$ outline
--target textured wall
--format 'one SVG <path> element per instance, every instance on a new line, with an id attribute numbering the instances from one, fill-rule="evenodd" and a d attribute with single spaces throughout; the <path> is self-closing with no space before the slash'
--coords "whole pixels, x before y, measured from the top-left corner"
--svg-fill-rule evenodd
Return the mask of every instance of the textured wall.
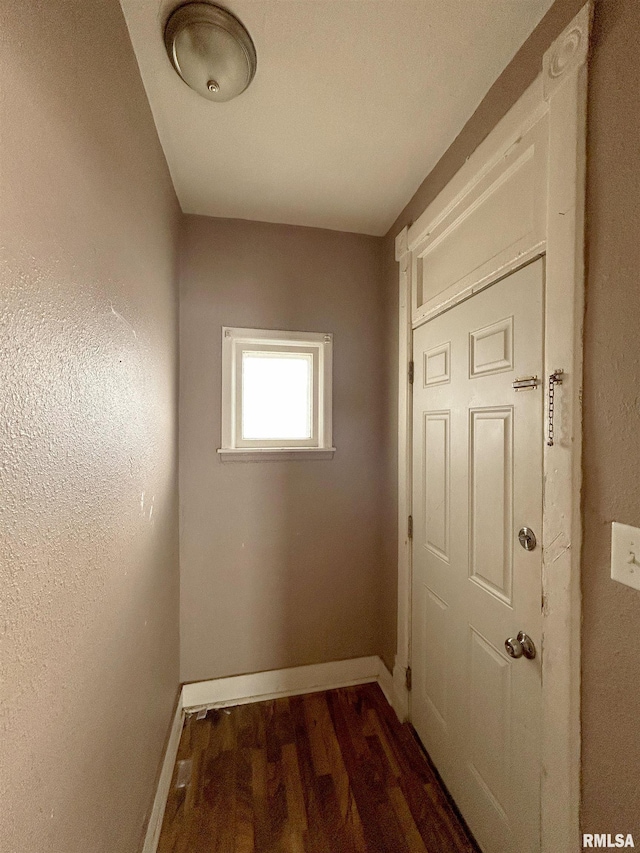
<path id="1" fill-rule="evenodd" d="M 589 98 L 587 210 L 587 279 L 585 329 L 584 408 L 583 564 L 582 575 L 583 612 L 582 699 L 583 737 L 583 828 L 589 832 L 633 832 L 636 848 L 640 842 L 640 657 L 634 641 L 640 632 L 640 593 L 610 579 L 610 537 L 612 520 L 640 527 L 640 4 L 635 0 L 600 0 L 596 7 Z"/>
<path id="2" fill-rule="evenodd" d="M 181 274 L 180 325 L 181 679 L 194 680 L 374 654 L 380 651 L 381 361 L 380 239 L 313 229 L 190 216 L 185 218 Z M 334 442 L 338 449 L 332 461 L 220 462 L 216 450 L 220 445 L 221 325 L 334 332 Z"/>
<path id="3" fill-rule="evenodd" d="M 640 663 L 634 641 L 640 627 L 640 594 L 610 580 L 610 521 L 615 520 L 640 526 L 640 408 L 638 390 L 640 367 L 640 312 L 638 223 L 640 216 L 640 5 L 637 0 L 597 0 L 590 66 L 588 132 L 587 221 L 587 257 L 584 402 L 583 509 L 584 534 L 582 580 L 583 609 L 582 656 L 583 777 L 582 824 L 586 832 L 635 832 L 637 845 L 640 834 L 640 738 L 638 734 Z M 384 262 L 387 293 L 385 373 L 389 415 L 385 423 L 386 479 L 391 484 L 396 476 L 396 421 L 393 401 L 397 386 L 397 267 L 392 256 L 395 235 L 422 212 L 539 72 L 543 52 L 580 8 L 584 0 L 558 0 L 500 78 L 452 146 L 422 185 L 385 237 Z M 394 613 L 384 615 L 386 656 L 395 650 Z M 392 540 L 395 527 L 395 502 L 387 501 L 385 529 Z M 385 579 L 386 600 L 392 608 L 395 579 L 393 572 Z"/>
<path id="4" fill-rule="evenodd" d="M 0 198 L 0 841 L 1 853 L 131 853 L 137 849 L 177 691 L 178 673 L 178 610 L 176 471 L 176 310 L 175 277 L 178 210 L 117 0 L 89 3 L 78 0 L 4 0 L 0 14 Z"/>

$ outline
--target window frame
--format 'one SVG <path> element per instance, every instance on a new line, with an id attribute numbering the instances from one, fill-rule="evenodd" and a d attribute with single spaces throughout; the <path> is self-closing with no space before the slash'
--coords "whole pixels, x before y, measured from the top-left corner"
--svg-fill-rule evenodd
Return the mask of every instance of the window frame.
<path id="1" fill-rule="evenodd" d="M 332 445 L 332 365 L 333 335 L 329 333 L 285 331 L 222 326 L 222 389 L 221 412 L 221 446 L 217 451 L 222 460 L 237 459 L 247 460 L 271 458 L 275 459 L 307 457 L 320 458 L 332 458 L 335 449 Z M 244 352 L 263 352 L 311 355 L 312 363 L 311 392 L 311 438 L 290 440 L 270 439 L 243 439 L 242 434 L 242 378 L 243 356 Z"/>

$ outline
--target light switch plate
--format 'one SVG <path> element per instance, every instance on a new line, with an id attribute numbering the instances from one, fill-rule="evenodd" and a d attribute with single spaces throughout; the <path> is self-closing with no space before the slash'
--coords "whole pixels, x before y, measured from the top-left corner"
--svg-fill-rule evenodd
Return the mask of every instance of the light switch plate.
<path id="1" fill-rule="evenodd" d="M 640 590 L 640 529 L 613 521 L 612 526 L 611 555 L 611 575 L 612 579 L 636 589 Z"/>

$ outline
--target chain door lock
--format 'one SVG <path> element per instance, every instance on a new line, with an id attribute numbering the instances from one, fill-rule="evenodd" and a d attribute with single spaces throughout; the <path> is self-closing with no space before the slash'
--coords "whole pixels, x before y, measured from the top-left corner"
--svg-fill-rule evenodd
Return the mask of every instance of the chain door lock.
<path id="1" fill-rule="evenodd" d="M 555 405 L 554 401 L 555 393 L 555 386 L 562 384 L 563 369 L 557 369 L 549 376 L 548 385 L 548 436 L 547 445 L 550 447 L 554 446 L 554 411 Z"/>

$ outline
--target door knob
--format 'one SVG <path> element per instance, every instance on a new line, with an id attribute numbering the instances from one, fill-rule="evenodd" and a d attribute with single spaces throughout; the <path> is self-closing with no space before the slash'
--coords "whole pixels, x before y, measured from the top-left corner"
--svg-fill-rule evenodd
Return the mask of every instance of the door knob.
<path id="1" fill-rule="evenodd" d="M 525 633 L 520 631 L 516 638 L 510 637 L 505 642 L 505 647 L 507 652 L 511 657 L 516 659 L 523 656 L 529 659 L 534 659 L 536 655 L 536 650 L 535 645 L 531 638 Z"/>

